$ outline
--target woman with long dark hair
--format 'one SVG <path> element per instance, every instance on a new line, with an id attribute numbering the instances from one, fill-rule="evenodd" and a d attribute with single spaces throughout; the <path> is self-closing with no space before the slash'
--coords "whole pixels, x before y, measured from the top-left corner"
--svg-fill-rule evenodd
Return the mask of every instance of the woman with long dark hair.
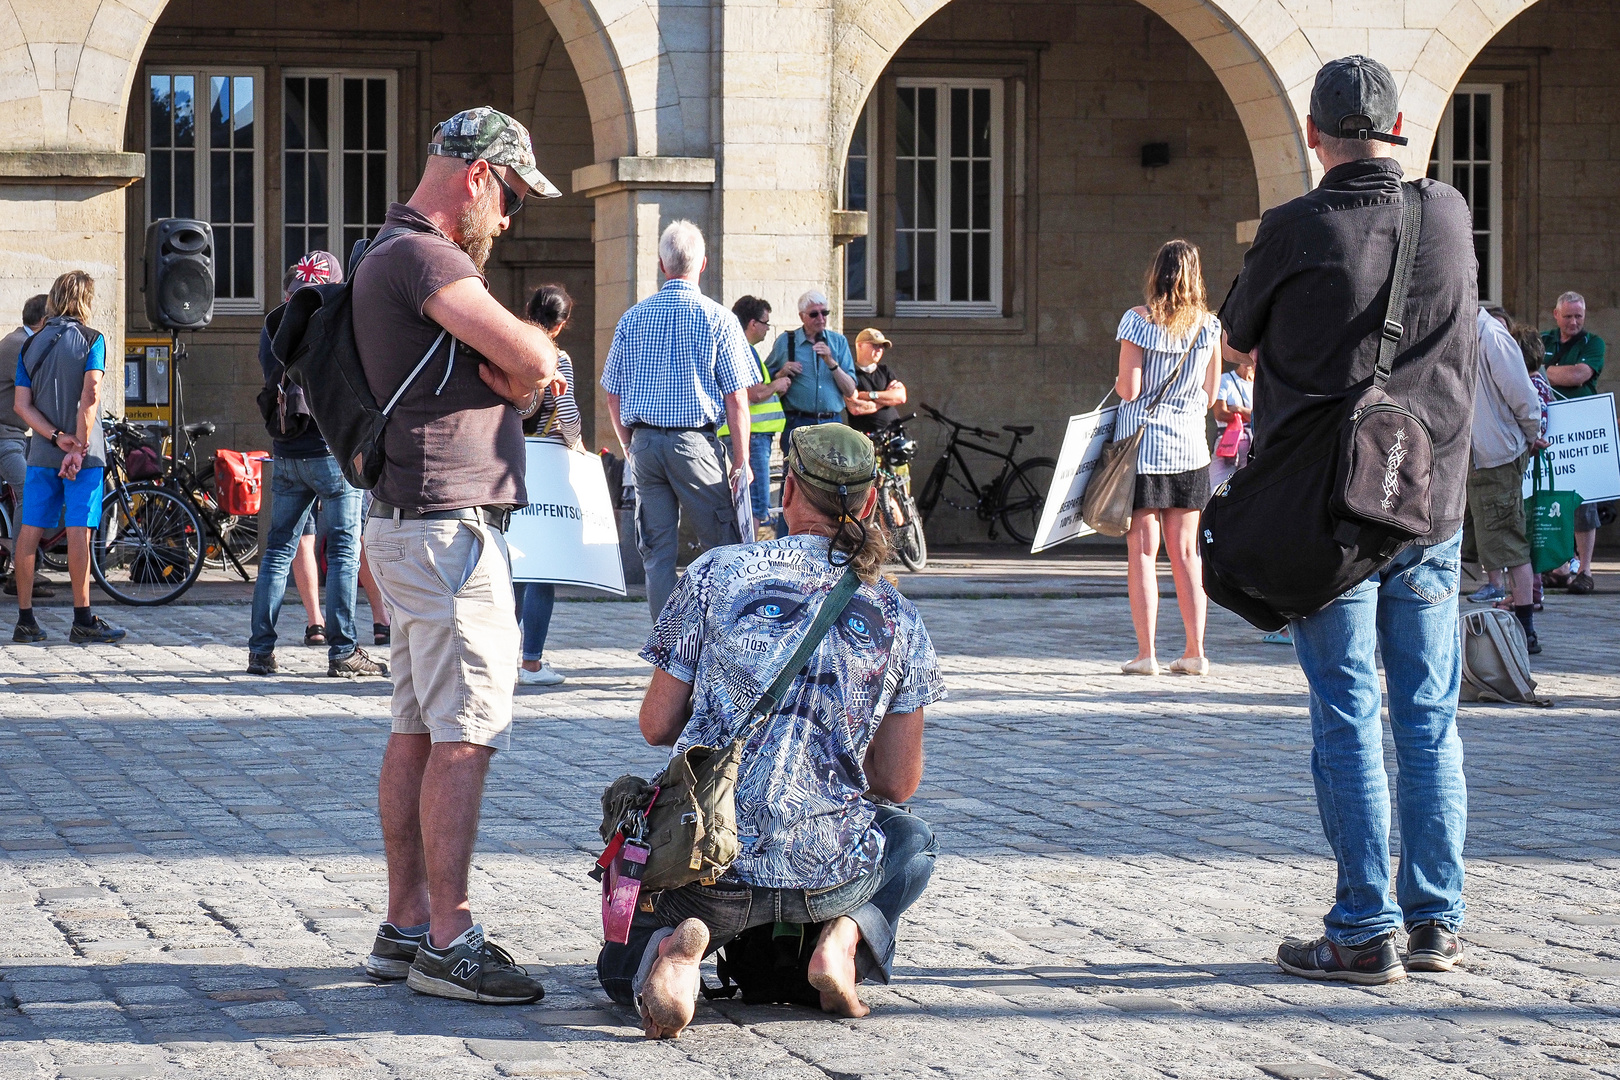
<path id="1" fill-rule="evenodd" d="M 1186 638 L 1184 654 L 1167 666 L 1173 674 L 1206 675 L 1210 667 L 1202 646 L 1208 600 L 1203 592 L 1196 536 L 1200 514 L 1210 495 L 1206 417 L 1219 373 L 1220 321 L 1208 310 L 1198 248 L 1180 238 L 1165 243 L 1156 255 L 1144 281 L 1145 304 L 1126 311 L 1119 325 L 1120 355 L 1115 389 L 1122 401 L 1113 437 L 1123 439 L 1142 429 L 1132 523 L 1128 535 L 1128 586 L 1138 654 L 1121 669 L 1133 675 L 1159 675 L 1155 644 L 1158 602 L 1157 559 L 1162 537 L 1168 551 Z"/>

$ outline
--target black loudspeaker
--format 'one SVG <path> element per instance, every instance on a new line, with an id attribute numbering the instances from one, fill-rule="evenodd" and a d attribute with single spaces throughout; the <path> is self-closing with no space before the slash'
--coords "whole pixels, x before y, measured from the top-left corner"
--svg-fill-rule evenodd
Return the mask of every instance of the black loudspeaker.
<path id="1" fill-rule="evenodd" d="M 210 224 L 199 220 L 180 218 L 164 218 L 149 225 L 146 240 L 145 283 L 147 318 L 156 327 L 177 330 L 194 330 L 207 327 L 211 322 L 215 297 L 214 244 Z"/>

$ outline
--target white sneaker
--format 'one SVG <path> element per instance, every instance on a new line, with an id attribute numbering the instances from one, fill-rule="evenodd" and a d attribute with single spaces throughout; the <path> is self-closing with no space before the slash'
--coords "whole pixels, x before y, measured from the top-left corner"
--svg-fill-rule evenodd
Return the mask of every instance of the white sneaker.
<path id="1" fill-rule="evenodd" d="M 524 685 L 553 686 L 561 684 L 566 681 L 565 677 L 558 673 L 547 663 L 543 661 L 538 671 L 533 671 L 520 667 L 518 674 L 519 684 Z"/>

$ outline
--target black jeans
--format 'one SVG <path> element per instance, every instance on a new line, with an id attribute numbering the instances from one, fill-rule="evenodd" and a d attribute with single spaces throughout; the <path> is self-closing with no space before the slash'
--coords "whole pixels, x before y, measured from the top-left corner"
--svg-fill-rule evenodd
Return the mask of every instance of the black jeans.
<path id="1" fill-rule="evenodd" d="M 631 1005 L 655 958 L 657 945 L 683 920 L 696 917 L 703 921 L 711 934 L 706 956 L 749 927 L 778 922 L 812 925 L 848 914 L 860 927 L 861 939 L 856 958 L 858 981 L 890 981 L 899 918 L 927 888 L 938 847 L 930 827 L 919 818 L 899 808 L 878 805 L 875 818 L 885 837 L 884 855 L 877 870 L 828 890 L 775 889 L 723 881 L 711 886 L 695 884 L 646 896 L 632 921 L 628 944 L 605 943 L 597 961 L 599 982 L 614 1001 Z"/>

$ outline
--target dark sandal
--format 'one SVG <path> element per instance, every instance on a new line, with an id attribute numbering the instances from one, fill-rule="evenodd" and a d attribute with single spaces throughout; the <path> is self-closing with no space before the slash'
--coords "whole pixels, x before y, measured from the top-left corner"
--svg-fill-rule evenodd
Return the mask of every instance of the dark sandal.
<path id="1" fill-rule="evenodd" d="M 387 645 L 391 644 L 391 624 L 373 623 L 374 645 Z"/>
<path id="2" fill-rule="evenodd" d="M 324 646 L 328 644 L 323 624 L 313 624 L 306 627 L 303 643 L 307 646 Z"/>

